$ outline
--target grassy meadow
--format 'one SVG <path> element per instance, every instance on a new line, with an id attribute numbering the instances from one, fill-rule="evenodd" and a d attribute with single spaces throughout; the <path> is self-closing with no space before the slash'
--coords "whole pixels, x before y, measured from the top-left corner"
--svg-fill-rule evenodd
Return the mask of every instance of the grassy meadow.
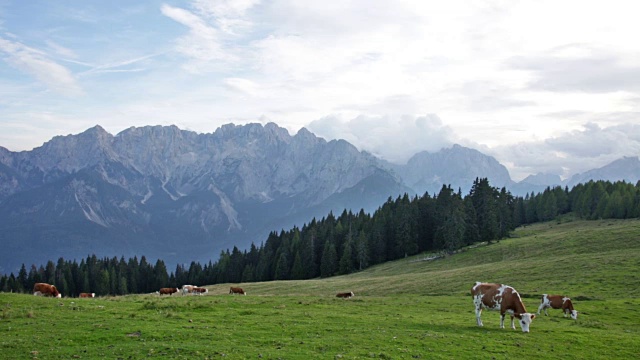
<path id="1" fill-rule="evenodd" d="M 135 295 L 89 299 L 66 298 L 58 299 L 37 297 L 30 295 L 0 293 L 0 348 L 3 359 L 138 359 L 142 358 L 241 359 L 464 359 L 556 358 L 561 359 L 633 359 L 640 353 L 640 220 L 579 221 L 564 219 L 517 229 L 512 238 L 488 245 L 483 244 L 437 260 L 425 260 L 429 253 L 376 266 L 356 274 L 326 279 L 242 284 L 248 296 L 227 295 L 229 284 L 206 286 L 210 291 L 206 296 L 179 296 Z M 530 333 L 499 328 L 499 312 L 483 311 L 484 328 L 477 327 L 469 290 L 475 281 L 499 282 L 511 285 L 520 292 L 529 312 L 536 312 L 541 293 L 557 293 L 570 296 L 580 314 L 577 321 L 564 318 L 559 310 L 550 309 L 548 317 L 542 315 L 534 320 Z M 335 298 L 335 293 L 354 290 L 356 297 L 346 300 Z"/>

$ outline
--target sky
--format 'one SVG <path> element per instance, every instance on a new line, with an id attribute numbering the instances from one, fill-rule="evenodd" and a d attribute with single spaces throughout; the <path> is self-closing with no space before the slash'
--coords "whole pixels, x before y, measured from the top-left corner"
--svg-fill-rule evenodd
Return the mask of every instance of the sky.
<path id="1" fill-rule="evenodd" d="M 420 150 L 432 152 L 458 144 L 479 150 L 504 164 L 516 182 L 530 174 L 551 173 L 566 177 L 605 165 L 624 156 L 640 156 L 640 3 L 633 1 L 522 1 L 516 0 L 480 1 L 282 0 L 100 1 L 0 0 L 0 145 L 12 151 L 32 150 L 57 135 L 77 134 L 98 124 L 114 135 L 130 126 L 169 125 L 201 133 L 212 133 L 223 124 L 276 123 L 294 135 L 302 126 L 328 140 L 339 138 L 389 161 L 403 163 Z"/>

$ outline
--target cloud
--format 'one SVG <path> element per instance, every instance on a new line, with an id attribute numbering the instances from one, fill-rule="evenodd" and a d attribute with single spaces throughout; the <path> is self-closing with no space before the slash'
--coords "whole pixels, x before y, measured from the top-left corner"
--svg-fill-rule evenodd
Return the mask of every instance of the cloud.
<path id="1" fill-rule="evenodd" d="M 368 116 L 362 115 L 346 121 L 339 116 L 329 116 L 313 121 L 308 125 L 308 129 L 319 136 L 328 139 L 345 139 L 361 150 L 364 150 L 391 162 L 404 163 L 414 154 L 421 151 L 433 152 L 452 145 L 455 137 L 451 129 L 442 123 L 439 117 L 433 114 L 422 116 Z"/>
<path id="2" fill-rule="evenodd" d="M 102 73 L 129 72 L 140 72 L 146 70 L 145 68 L 123 68 L 134 64 L 143 63 L 152 58 L 162 54 L 151 54 L 147 55 L 138 57 L 122 60 L 116 62 L 99 65 L 94 65 L 83 63 L 78 63 L 82 65 L 90 67 L 90 69 L 81 73 L 80 75 L 84 76 L 96 73 Z"/>
<path id="3" fill-rule="evenodd" d="M 620 91 L 640 92 L 640 66 L 633 64 L 625 64 L 622 59 L 612 54 L 597 54 L 588 56 L 575 56 L 567 57 L 554 55 L 541 57 L 530 57 L 526 58 L 518 57 L 510 59 L 508 63 L 515 69 L 527 71 L 531 73 L 533 77 L 527 86 L 533 90 L 538 90 L 558 92 L 571 92 L 604 93 Z"/>
<path id="4" fill-rule="evenodd" d="M 229 63 L 237 59 L 223 47 L 221 36 L 219 30 L 209 24 L 206 20 L 190 11 L 164 4 L 161 8 L 161 12 L 166 16 L 176 21 L 189 28 L 189 33 L 179 38 L 176 42 L 176 46 L 175 50 L 185 56 L 190 60 L 185 66 L 186 70 L 193 73 L 208 72 L 214 69 L 213 64 L 223 62 Z"/>
<path id="5" fill-rule="evenodd" d="M 466 110 L 473 112 L 486 112 L 512 108 L 527 107 L 536 105 L 535 101 L 519 99 L 518 94 L 521 89 L 506 86 L 494 81 L 484 80 L 477 80 L 464 83 L 461 87 L 451 90 L 464 95 L 461 102 L 466 105 Z"/>
<path id="6" fill-rule="evenodd" d="M 517 144 L 492 148 L 488 152 L 509 166 L 512 178 L 519 180 L 528 175 L 540 172 L 557 174 L 566 179 L 574 174 L 601 167 L 625 156 L 638 156 L 640 152 L 640 125 L 628 123 L 602 128 L 594 123 L 585 123 L 582 129 L 566 132 L 554 137 L 539 141 L 522 142 Z"/>
<path id="7" fill-rule="evenodd" d="M 236 35 L 248 31 L 252 28 L 253 23 L 246 19 L 245 15 L 249 10 L 260 3 L 260 0 L 222 0 L 218 1 L 202 0 L 195 0 L 192 5 L 193 7 L 200 15 L 213 21 L 221 31 L 229 34 Z"/>
<path id="8" fill-rule="evenodd" d="M 634 148 L 638 149 L 638 141 L 637 137 L 640 132 L 640 125 L 634 125 L 628 124 L 611 127 L 603 129 L 594 123 L 588 123 L 584 125 L 584 130 L 572 131 L 561 136 L 552 138 L 545 140 L 546 145 L 552 149 L 568 156 L 586 158 L 596 158 L 613 154 L 623 154 L 630 151 Z M 635 139 L 633 134 L 636 134 Z"/>
<path id="9" fill-rule="evenodd" d="M 5 38 L 0 38 L 0 52 L 5 54 L 5 61 L 16 68 L 33 76 L 39 81 L 55 92 L 70 96 L 74 96 L 82 94 L 83 92 L 73 75 L 68 69 L 52 60 L 46 53 L 27 46 L 19 42 L 10 40 Z"/>

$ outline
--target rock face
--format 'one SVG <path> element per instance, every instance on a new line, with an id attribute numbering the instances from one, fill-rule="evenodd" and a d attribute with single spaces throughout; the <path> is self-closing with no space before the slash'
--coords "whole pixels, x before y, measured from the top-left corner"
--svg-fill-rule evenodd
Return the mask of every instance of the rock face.
<path id="1" fill-rule="evenodd" d="M 581 174 L 576 174 L 566 181 L 566 185 L 570 187 L 570 188 L 580 183 L 585 183 L 591 180 L 601 180 L 614 182 L 617 181 L 625 181 L 628 183 L 636 184 L 640 179 L 640 159 L 636 156 L 634 157 L 624 157 L 613 162 L 603 167 L 591 170 Z"/>
<path id="2" fill-rule="evenodd" d="M 406 165 L 389 165 L 395 170 L 408 186 L 421 195 L 426 192 L 437 195 L 443 184 L 450 184 L 453 189 L 461 189 L 463 194 L 467 194 L 476 178 L 488 178 L 491 186 L 500 188 L 504 186 L 508 187 L 513 183 L 506 168 L 494 158 L 483 154 L 476 150 L 455 145 L 451 148 L 442 150 L 436 153 L 421 152 L 410 158 Z"/>
<path id="3" fill-rule="evenodd" d="M 325 141 L 303 128 L 292 137 L 285 129 L 270 123 L 239 126 L 228 124 L 209 134 L 201 134 L 169 126 L 132 127 L 113 136 L 98 125 L 77 135 L 57 136 L 33 151 L 12 152 L 0 146 L 0 245 L 0 273 L 17 271 L 21 265 L 42 264 L 49 260 L 83 258 L 92 253 L 102 257 L 145 255 L 148 259 L 162 258 L 169 267 L 181 263 L 217 261 L 220 251 L 235 246 L 242 249 L 265 240 L 269 232 L 302 225 L 331 212 L 340 213 L 345 209 L 373 212 L 389 198 L 408 193 L 412 195 L 437 194 L 445 183 L 467 194 L 475 178 L 488 178 L 492 186 L 522 190 L 522 195 L 532 189 L 543 190 L 545 181 L 556 177 L 533 177 L 531 183 L 513 184 L 505 167 L 492 158 L 474 150 L 456 145 L 435 153 L 418 153 L 404 165 L 390 164 L 359 150 L 344 140 Z M 624 159 L 574 180 L 583 181 L 587 178 L 603 179 L 615 172 L 637 180 L 640 167 L 637 157 Z"/>
<path id="4" fill-rule="evenodd" d="M 77 135 L 58 136 L 34 150 L 14 153 L 0 147 L 0 242 L 6 247 L 0 256 L 0 271 L 12 271 L 22 263 L 42 263 L 48 260 L 82 258 L 93 252 L 101 256 L 122 256 L 145 255 L 150 258 L 161 257 L 169 264 L 216 260 L 220 251 L 234 245 L 245 248 L 252 240 L 259 244 L 271 230 L 291 227 L 297 221 L 309 222 L 312 217 L 348 209 L 372 211 L 389 197 L 409 191 L 397 178 L 379 166 L 377 159 L 342 140 L 328 142 L 303 129 L 294 136 L 271 122 L 267 125 L 253 124 L 243 126 L 225 125 L 212 134 L 202 134 L 181 130 L 174 126 L 153 126 L 128 129 L 114 136 L 97 126 Z"/>

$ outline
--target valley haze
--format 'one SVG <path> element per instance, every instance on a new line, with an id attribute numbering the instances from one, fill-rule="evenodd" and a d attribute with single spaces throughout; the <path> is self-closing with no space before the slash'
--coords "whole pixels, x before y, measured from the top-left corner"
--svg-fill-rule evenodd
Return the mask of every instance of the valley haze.
<path id="1" fill-rule="evenodd" d="M 76 135 L 57 136 L 31 151 L 12 152 L 0 146 L 0 240 L 5 250 L 0 255 L 0 272 L 16 271 L 20 265 L 43 264 L 48 260 L 84 258 L 88 255 L 128 257 L 145 255 L 149 259 L 161 258 L 171 268 L 179 263 L 217 261 L 220 251 L 233 248 L 246 249 L 252 242 L 258 245 L 265 241 L 269 232 L 287 229 L 324 217 L 331 211 L 338 214 L 345 210 L 372 212 L 388 199 L 407 193 L 412 195 L 437 194 L 444 183 L 466 194 L 476 178 L 488 178 L 492 187 L 505 187 L 514 194 L 521 195 L 556 185 L 571 186 L 590 179 L 635 182 L 640 178 L 640 163 L 637 157 L 624 157 L 609 164 L 562 181 L 559 176 L 534 176 L 519 182 L 512 181 L 506 168 L 493 157 L 460 145 L 454 145 L 434 153 L 420 152 L 411 157 L 406 164 L 393 164 L 357 148 L 345 140 L 327 141 L 304 128 L 293 135 L 275 123 L 259 124 L 225 124 L 212 133 L 203 134 L 168 126 L 131 127 L 114 136 L 98 125 Z"/>

